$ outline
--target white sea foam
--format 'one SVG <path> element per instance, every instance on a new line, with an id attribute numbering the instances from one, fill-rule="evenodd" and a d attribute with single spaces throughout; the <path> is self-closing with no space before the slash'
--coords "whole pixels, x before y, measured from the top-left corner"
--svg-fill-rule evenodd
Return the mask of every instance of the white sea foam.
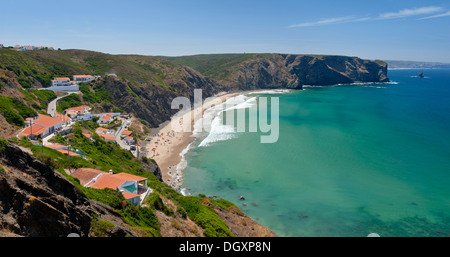
<path id="1" fill-rule="evenodd" d="M 236 133 L 234 126 L 223 124 L 221 117 L 220 118 L 220 115 L 214 118 L 211 124 L 211 128 L 209 133 L 207 137 L 199 144 L 199 147 L 202 147 L 210 145 L 211 143 L 228 140 L 236 137 L 235 133 Z M 219 113 L 222 114 L 222 112 Z"/>
<path id="2" fill-rule="evenodd" d="M 216 142 L 228 140 L 235 138 L 237 134 L 234 124 L 224 124 L 223 120 L 224 112 L 240 109 L 244 109 L 249 108 L 257 104 L 256 97 L 249 97 L 245 95 L 240 95 L 230 98 L 226 102 L 206 110 L 202 119 L 194 124 L 194 131 L 193 135 L 196 137 L 201 137 L 205 136 L 204 132 L 210 132 L 202 141 L 199 145 L 199 147 L 204 147 Z"/>
<path id="3" fill-rule="evenodd" d="M 292 91 L 289 89 L 275 89 L 271 90 L 267 90 L 252 92 L 251 92 L 246 95 L 259 94 L 284 94 L 289 93 Z"/>
<path id="4" fill-rule="evenodd" d="M 190 143 L 187 147 L 182 150 L 179 155 L 181 156 L 180 161 L 176 167 L 175 168 L 175 169 L 172 168 L 170 173 L 169 174 L 172 178 L 172 186 L 173 188 L 177 188 L 182 185 L 183 172 L 184 170 L 187 166 L 187 161 L 185 157 L 186 153 L 187 154 L 191 147 L 192 143 Z"/>
<path id="5" fill-rule="evenodd" d="M 381 87 L 379 86 L 388 85 L 396 85 L 400 83 L 393 81 L 389 81 L 391 82 L 362 82 L 346 83 L 342 83 L 331 85 L 304 85 L 301 87 L 306 88 L 314 88 L 327 87 L 346 86 L 358 86 L 369 87 L 384 88 L 386 87 Z"/>
<path id="6" fill-rule="evenodd" d="M 185 188 L 180 188 L 180 190 L 179 190 L 182 195 L 185 196 L 190 196 L 192 195 L 189 189 Z"/>

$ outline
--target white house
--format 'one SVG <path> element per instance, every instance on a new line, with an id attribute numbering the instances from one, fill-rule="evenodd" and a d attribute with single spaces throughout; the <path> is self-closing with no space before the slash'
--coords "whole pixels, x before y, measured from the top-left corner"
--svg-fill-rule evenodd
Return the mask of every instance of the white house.
<path id="1" fill-rule="evenodd" d="M 81 105 L 83 106 L 79 106 L 66 109 L 63 112 L 63 114 L 70 116 L 72 118 L 76 118 L 76 117 L 85 115 L 89 113 L 89 117 L 91 115 L 89 111 L 92 109 L 90 107 L 86 105 Z"/>
<path id="2" fill-rule="evenodd" d="M 130 144 L 134 143 L 134 138 L 130 136 L 125 136 L 123 140 L 129 145 L 132 145 Z"/>
<path id="3" fill-rule="evenodd" d="M 31 119 L 27 119 L 27 126 L 20 134 L 20 135 L 29 137 L 29 138 L 33 139 L 40 138 L 38 137 L 43 138 L 61 128 L 62 128 L 62 125 L 63 121 L 57 118 L 54 118 L 46 115 L 38 114 L 38 117 L 36 118 Z"/>
<path id="4" fill-rule="evenodd" d="M 100 124 L 107 124 L 113 120 L 115 116 L 113 114 L 109 113 L 107 114 L 106 114 L 99 119 L 98 122 Z"/>
<path id="5" fill-rule="evenodd" d="M 115 174 L 111 171 L 108 173 L 98 170 L 87 168 L 80 168 L 73 172 L 71 176 L 78 178 L 83 186 L 87 187 L 100 189 L 107 188 L 118 189 L 124 195 L 125 199 L 135 205 L 139 205 L 147 196 L 152 190 L 147 187 L 147 178 L 141 177 L 126 173 L 121 173 Z"/>
<path id="6" fill-rule="evenodd" d="M 58 77 L 51 81 L 52 85 L 52 87 L 59 86 L 70 86 L 71 84 L 70 78 L 66 77 Z"/>
<path id="7" fill-rule="evenodd" d="M 75 75 L 73 76 L 75 83 L 86 82 L 88 82 L 93 80 L 96 78 L 90 75 Z"/>

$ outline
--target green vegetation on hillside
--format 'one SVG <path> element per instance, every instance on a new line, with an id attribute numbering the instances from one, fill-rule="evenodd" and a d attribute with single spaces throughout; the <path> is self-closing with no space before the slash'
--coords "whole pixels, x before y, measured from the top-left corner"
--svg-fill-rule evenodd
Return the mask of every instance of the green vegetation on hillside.
<path id="1" fill-rule="evenodd" d="M 19 88 L 19 91 L 25 95 L 26 96 L 22 98 L 29 103 L 37 110 L 46 110 L 49 103 L 57 97 L 55 93 L 55 92 L 47 90 L 27 89 Z M 40 104 L 39 106 L 35 103 L 37 100 Z"/>
<path id="2" fill-rule="evenodd" d="M 265 59 L 271 58 L 272 54 L 260 54 L 251 53 L 247 54 L 209 54 L 188 56 L 176 57 L 161 57 L 166 59 L 171 60 L 190 67 L 198 71 L 203 74 L 203 75 L 220 81 L 226 79 L 238 65 L 246 61 L 260 58 Z"/>
<path id="3" fill-rule="evenodd" d="M 35 116 L 37 115 L 36 111 L 26 105 L 18 99 L 5 96 L 0 96 L 0 111 L 3 115 L 8 123 L 13 124 L 19 126 L 24 126 L 25 122 L 24 121 L 25 118 Z"/>
<path id="4" fill-rule="evenodd" d="M 83 105 L 81 99 L 78 94 L 70 94 L 70 95 L 65 97 L 61 99 L 57 102 L 56 110 L 61 113 L 65 110 L 65 109 Z"/>
<path id="5" fill-rule="evenodd" d="M 93 104 L 97 103 L 101 103 L 105 101 L 111 101 L 112 97 L 106 90 L 102 85 L 94 82 L 90 82 L 92 83 L 84 83 L 80 84 L 80 90 L 83 94 L 83 101 Z"/>

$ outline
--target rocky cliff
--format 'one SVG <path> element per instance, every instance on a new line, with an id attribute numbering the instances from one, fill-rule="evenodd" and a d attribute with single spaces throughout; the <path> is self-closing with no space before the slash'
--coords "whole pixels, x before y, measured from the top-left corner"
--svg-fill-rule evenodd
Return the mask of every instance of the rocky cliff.
<path id="1" fill-rule="evenodd" d="M 65 237 L 71 233 L 75 233 L 81 236 L 89 236 L 91 227 L 92 216 L 98 217 L 115 225 L 105 236 L 140 236 L 131 226 L 127 225 L 123 218 L 109 206 L 90 200 L 76 187 L 61 174 L 35 158 L 19 147 L 11 144 L 6 145 L 2 144 L 0 152 L 0 236 L 51 237 Z"/>
<path id="2" fill-rule="evenodd" d="M 209 55 L 189 56 L 174 58 L 168 58 L 185 65 L 189 65 L 203 74 L 214 79 L 220 83 L 232 88 L 242 90 L 268 88 L 282 88 L 301 89 L 303 85 L 331 85 L 344 83 L 365 82 L 388 82 L 387 71 L 387 64 L 381 60 L 374 61 L 364 60 L 356 57 L 317 55 L 270 54 L 245 54 L 241 55 Z"/>

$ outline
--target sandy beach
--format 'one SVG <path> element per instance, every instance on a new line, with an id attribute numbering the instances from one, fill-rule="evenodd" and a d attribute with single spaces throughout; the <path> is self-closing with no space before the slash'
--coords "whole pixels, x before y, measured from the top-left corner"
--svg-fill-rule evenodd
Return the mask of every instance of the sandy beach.
<path id="1" fill-rule="evenodd" d="M 204 102 L 202 106 L 192 110 L 184 114 L 179 119 L 173 118 L 169 121 L 161 124 L 159 128 L 153 129 L 152 135 L 148 137 L 151 140 L 145 145 L 146 153 L 142 152 L 146 156 L 155 160 L 159 166 L 161 170 L 163 181 L 172 187 L 176 189 L 181 186 L 182 180 L 182 174 L 178 174 L 177 166 L 181 161 L 181 152 L 189 146 L 195 139 L 192 132 L 194 123 L 199 119 L 203 117 L 203 113 L 208 109 L 216 105 L 223 103 L 228 99 L 243 94 L 259 91 L 261 90 L 255 90 L 253 91 L 245 91 L 229 93 L 220 93 L 214 96 L 215 98 L 209 101 Z M 175 125 L 179 125 L 183 122 L 190 118 L 191 120 L 190 125 L 191 127 L 190 132 L 178 132 L 173 129 Z M 178 124 L 172 124 L 175 122 L 180 123 Z"/>

